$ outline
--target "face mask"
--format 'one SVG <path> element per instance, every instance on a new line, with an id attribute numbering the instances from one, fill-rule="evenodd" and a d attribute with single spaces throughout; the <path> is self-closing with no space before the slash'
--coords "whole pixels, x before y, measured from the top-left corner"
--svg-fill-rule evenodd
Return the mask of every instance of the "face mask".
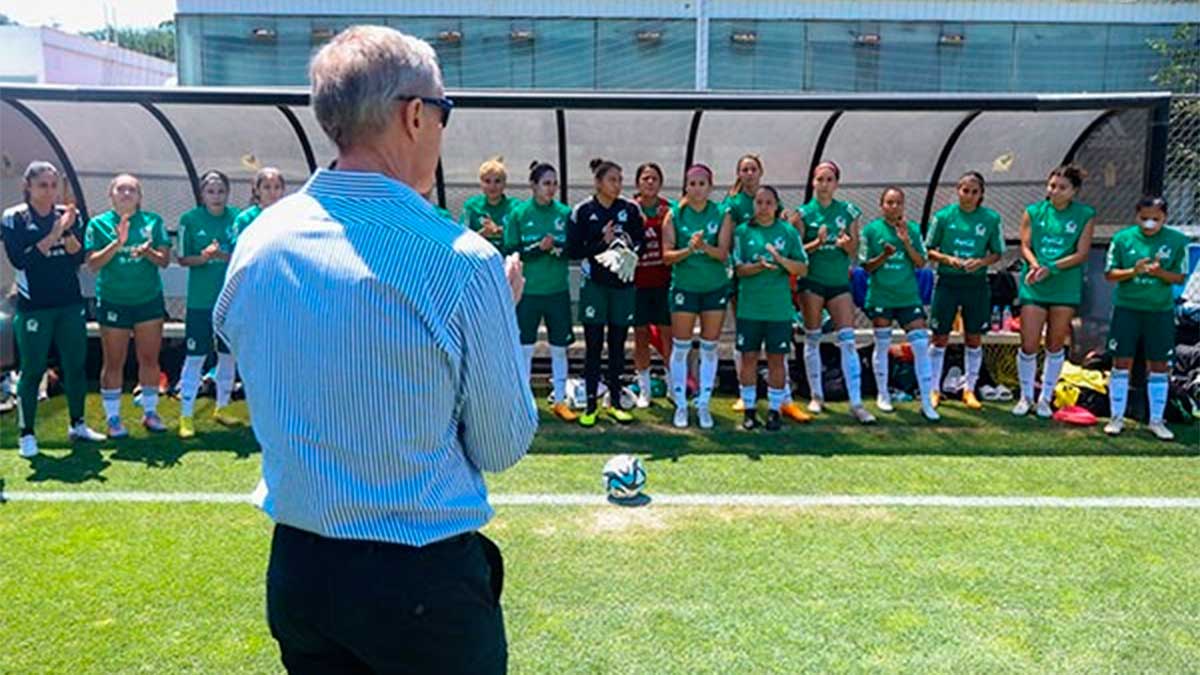
<path id="1" fill-rule="evenodd" d="M 1152 231 L 1156 229 L 1159 225 L 1157 221 L 1153 219 L 1146 219 L 1141 222 L 1141 226 L 1143 230 L 1148 231 Z"/>

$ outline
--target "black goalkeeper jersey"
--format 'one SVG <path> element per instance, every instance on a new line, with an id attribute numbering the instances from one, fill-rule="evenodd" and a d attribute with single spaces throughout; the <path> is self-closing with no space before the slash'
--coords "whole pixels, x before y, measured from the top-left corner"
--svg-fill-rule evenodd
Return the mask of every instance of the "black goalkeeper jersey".
<path id="1" fill-rule="evenodd" d="M 640 205 L 622 196 L 617 198 L 607 209 L 594 196 L 574 206 L 567 229 L 566 253 L 571 260 L 584 260 L 581 266 L 584 275 L 593 282 L 604 286 L 622 288 L 633 286 L 634 282 L 623 282 L 611 271 L 595 261 L 595 256 L 609 249 L 610 245 L 604 241 L 604 229 L 608 223 L 612 222 L 617 237 L 614 241 L 622 241 L 635 253 L 640 253 L 644 236 L 644 224 Z"/>

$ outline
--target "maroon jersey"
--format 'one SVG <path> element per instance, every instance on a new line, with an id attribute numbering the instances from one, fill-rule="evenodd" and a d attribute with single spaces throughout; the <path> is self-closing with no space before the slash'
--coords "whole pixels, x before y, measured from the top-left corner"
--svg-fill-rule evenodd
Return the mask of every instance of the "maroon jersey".
<path id="1" fill-rule="evenodd" d="M 644 223 L 644 240 L 635 277 L 635 285 L 639 288 L 661 288 L 670 285 L 671 271 L 663 261 L 662 230 L 663 220 L 670 207 L 669 201 L 659 197 L 654 216 L 649 215 L 644 206 L 642 210 Z"/>

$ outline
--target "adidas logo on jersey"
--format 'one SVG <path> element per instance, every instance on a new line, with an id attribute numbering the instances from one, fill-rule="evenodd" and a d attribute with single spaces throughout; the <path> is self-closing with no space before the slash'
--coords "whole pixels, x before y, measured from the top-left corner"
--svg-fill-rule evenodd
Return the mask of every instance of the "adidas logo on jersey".
<path id="1" fill-rule="evenodd" d="M 598 221 L 599 219 L 597 215 L 593 213 L 590 217 L 588 221 Z"/>

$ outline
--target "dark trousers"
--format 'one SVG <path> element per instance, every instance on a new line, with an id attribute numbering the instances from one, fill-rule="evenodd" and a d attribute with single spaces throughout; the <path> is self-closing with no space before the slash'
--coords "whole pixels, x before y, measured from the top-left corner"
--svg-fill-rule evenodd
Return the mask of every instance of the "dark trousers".
<path id="1" fill-rule="evenodd" d="M 289 673 L 505 673 L 507 664 L 507 644 L 499 599 L 503 581 L 503 567 L 498 547 L 480 533 L 467 533 L 420 548 L 388 543 L 327 538 L 284 525 L 275 526 L 267 578 L 267 615 L 272 634 L 280 645 L 282 662 Z"/>
<path id="2" fill-rule="evenodd" d="M 595 411 L 597 407 L 598 391 L 601 374 L 602 355 L 606 340 L 605 332 L 607 328 L 608 366 L 606 385 L 609 389 L 611 406 L 620 409 L 621 379 L 625 366 L 625 344 L 628 332 L 628 326 L 618 326 L 610 324 L 584 324 L 585 346 L 585 389 L 587 397 L 587 411 Z"/>

